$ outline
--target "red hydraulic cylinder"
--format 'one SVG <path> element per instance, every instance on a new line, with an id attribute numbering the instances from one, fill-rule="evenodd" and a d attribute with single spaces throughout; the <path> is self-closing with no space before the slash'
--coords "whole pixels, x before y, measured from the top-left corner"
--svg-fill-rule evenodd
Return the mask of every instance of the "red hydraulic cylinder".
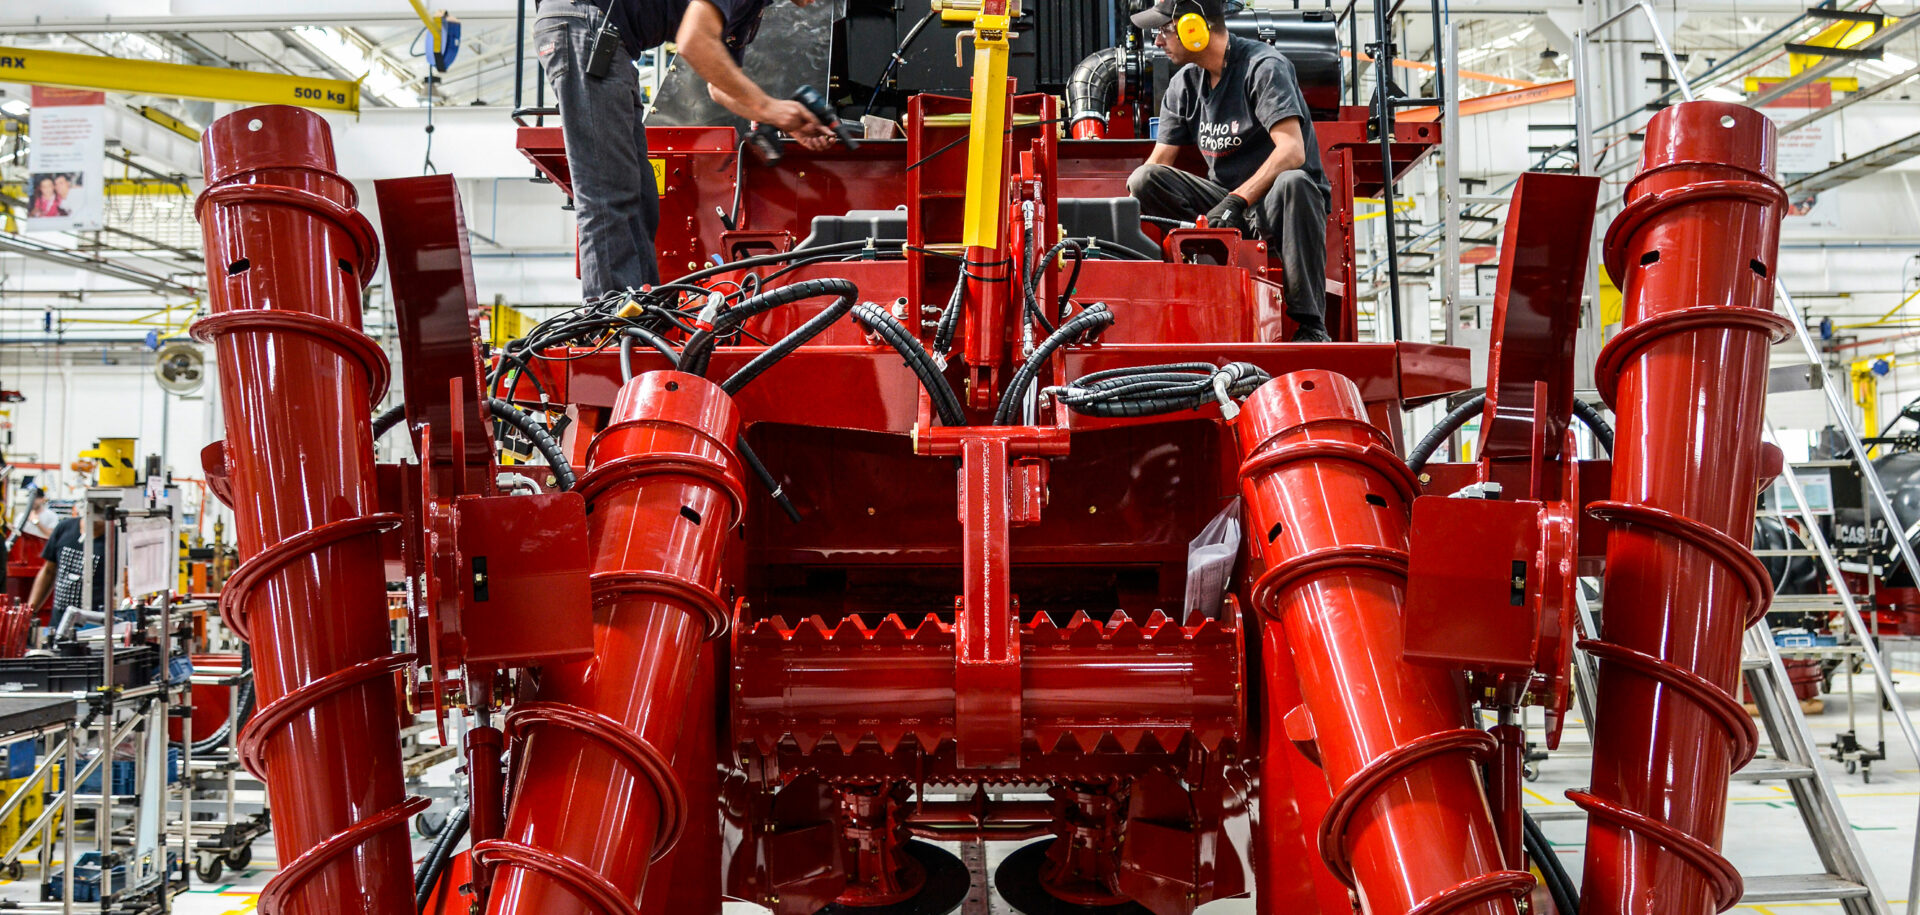
<path id="1" fill-rule="evenodd" d="M 1331 873 L 1358 891 L 1367 915 L 1516 915 L 1516 899 L 1532 890 L 1531 875 L 1506 869 L 1476 764 L 1494 751 L 1494 740 L 1485 731 L 1464 727 L 1469 711 L 1451 672 L 1407 663 L 1401 657 L 1410 504 L 1418 484 L 1381 431 L 1369 424 L 1358 388 L 1345 376 L 1315 369 L 1281 376 L 1254 393 L 1236 422 L 1244 461 L 1240 470 L 1252 535 L 1266 566 L 1253 592 L 1256 608 L 1285 631 L 1303 700 L 1301 709 L 1269 708 L 1267 726 L 1314 745 L 1334 796 L 1319 830 L 1319 850 Z M 1277 683 L 1267 695 L 1291 692 Z"/>
<path id="2" fill-rule="evenodd" d="M 1791 325 L 1771 311 L 1772 279 L 1786 197 L 1773 178 L 1775 130 L 1765 115 L 1740 105 L 1701 101 L 1668 108 L 1648 123 L 1641 171 L 1629 186 L 1626 207 L 1606 234 L 1606 263 L 1624 289 L 1624 328 L 1602 349 L 1595 380 L 1618 416 L 1610 500 L 1589 509 L 1612 524 L 1606 552 L 1605 611 L 1599 640 L 1582 645 L 1600 660 L 1592 788 L 1568 795 L 1590 812 L 1582 907 L 1588 915 L 1698 915 L 1730 909 L 1743 895 L 1739 875 L 1720 853 L 1729 773 L 1751 759 L 1757 728 L 1730 691 L 1738 678 L 1743 632 L 1767 608 L 1772 590 L 1764 568 L 1749 550 L 1757 490 L 1764 481 L 1761 432 L 1769 348 Z"/>
<path id="3" fill-rule="evenodd" d="M 202 142 L 207 188 L 196 204 L 208 255 L 210 316 L 195 324 L 194 336 L 212 342 L 218 362 L 227 439 L 203 453 L 210 477 L 224 477 L 244 561 L 222 594 L 221 613 L 252 646 L 260 708 L 241 736 L 242 759 L 266 784 L 282 868 L 260 896 L 260 910 L 278 915 L 398 914 L 414 912 L 407 822 L 427 801 L 405 797 L 394 673 L 412 659 L 392 651 L 383 565 L 376 534 L 397 525 L 397 516 L 377 513 L 370 408 L 385 395 L 389 365 L 379 346 L 361 332 L 360 295 L 378 260 L 377 236 L 355 206 L 354 187 L 337 173 L 326 121 L 301 108 L 270 106 L 241 110 L 210 125 Z"/>
<path id="4" fill-rule="evenodd" d="M 672 765 L 698 676 L 700 644 L 725 632 L 729 613 L 718 591 L 725 546 L 738 525 L 745 499 L 739 460 L 730 449 L 740 426 L 737 408 L 718 386 L 694 375 L 665 371 L 642 374 L 621 389 L 611 423 L 588 447 L 589 470 L 578 486 L 589 502 L 590 569 L 594 598 L 595 658 L 545 669 L 534 701 L 519 703 L 508 717 L 508 733 L 515 738 L 514 781 L 504 838 L 476 846 L 476 857 L 495 870 L 487 912 L 498 915 L 635 915 L 651 863 L 672 849 L 688 816 L 686 795 Z"/>

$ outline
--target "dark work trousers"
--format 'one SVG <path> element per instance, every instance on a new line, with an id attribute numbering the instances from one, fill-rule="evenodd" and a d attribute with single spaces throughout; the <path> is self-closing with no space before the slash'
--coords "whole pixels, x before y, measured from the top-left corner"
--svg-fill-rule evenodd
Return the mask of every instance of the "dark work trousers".
<path id="1" fill-rule="evenodd" d="M 1303 170 L 1284 171 L 1266 195 L 1249 208 L 1254 235 L 1278 247 L 1283 269 L 1283 283 L 1287 314 L 1303 327 L 1325 330 L 1325 277 L 1327 197 Z M 1192 221 L 1207 213 L 1230 192 L 1228 188 L 1173 166 L 1146 164 L 1134 171 L 1127 182 L 1131 195 L 1140 201 L 1143 215 Z"/>
<path id="2" fill-rule="evenodd" d="M 573 0 L 542 0 L 534 32 L 534 44 L 558 103 L 576 211 L 583 298 L 592 302 L 609 293 L 661 282 L 654 240 L 660 217 L 658 193 L 648 158 L 637 72 L 626 49 L 616 48 L 610 72 L 604 77 L 591 77 L 586 71 L 599 11 L 590 4 Z"/>

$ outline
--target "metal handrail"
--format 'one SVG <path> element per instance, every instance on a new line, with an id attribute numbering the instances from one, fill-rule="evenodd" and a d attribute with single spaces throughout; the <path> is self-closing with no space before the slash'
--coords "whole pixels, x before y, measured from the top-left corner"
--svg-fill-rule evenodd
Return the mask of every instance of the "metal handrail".
<path id="1" fill-rule="evenodd" d="M 1659 24 L 1650 0 L 1640 0 L 1636 3 L 1622 10 L 1590 29 L 1581 32 L 1590 39 L 1592 35 L 1604 31 L 1637 11 L 1643 13 L 1653 34 L 1655 41 L 1684 100 L 1696 101 L 1690 82 L 1682 71 L 1668 39 Z"/>
<path id="2" fill-rule="evenodd" d="M 1878 474 L 1865 457 L 1867 453 L 1853 419 L 1849 403 L 1834 386 L 1834 375 L 1824 370 L 1824 363 L 1807 327 L 1804 316 L 1782 282 L 1777 277 L 1774 284 L 1776 296 L 1783 305 L 1809 362 L 1821 371 L 1821 388 L 1853 461 L 1857 463 L 1877 509 L 1891 526 L 1898 523 L 1892 502 Z M 1920 735 L 1897 693 L 1872 637 L 1850 595 L 1842 588 L 1847 619 L 1861 639 L 1866 656 L 1896 721 L 1911 750 L 1920 758 Z M 1917 823 L 1906 915 L 1920 915 L 1920 824 Z M 1901 560 L 1916 580 L 1920 580 L 1920 560 L 1906 535 L 1894 538 Z M 1809 512 L 1803 516 L 1825 561 L 1832 567 L 1831 555 Z M 1790 490 L 1804 511 L 1807 505 L 1797 479 L 1789 468 L 1785 474 Z"/>

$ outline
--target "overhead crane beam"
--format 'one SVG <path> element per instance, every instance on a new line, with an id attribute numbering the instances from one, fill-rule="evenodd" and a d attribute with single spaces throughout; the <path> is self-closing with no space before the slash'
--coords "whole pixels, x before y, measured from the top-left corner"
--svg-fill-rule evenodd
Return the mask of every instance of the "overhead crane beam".
<path id="1" fill-rule="evenodd" d="M 69 53 L 38 48 L 0 47 L 0 81 L 29 83 L 37 85 L 253 104 L 282 104 L 319 110 L 359 112 L 360 85 L 351 81 Z"/>

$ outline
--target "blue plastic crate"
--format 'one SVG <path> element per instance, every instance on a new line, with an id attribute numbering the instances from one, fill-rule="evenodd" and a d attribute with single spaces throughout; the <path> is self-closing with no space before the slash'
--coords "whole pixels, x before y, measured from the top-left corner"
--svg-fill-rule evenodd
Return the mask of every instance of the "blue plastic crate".
<path id="1" fill-rule="evenodd" d="M 1777 647 L 1790 649 L 1824 647 L 1835 647 L 1838 643 L 1837 635 L 1821 633 L 1790 632 L 1779 632 L 1774 634 Z"/>
<path id="2" fill-rule="evenodd" d="M 73 897 L 75 901 L 96 902 L 101 898 L 101 876 L 100 857 L 98 852 L 88 852 L 80 857 L 74 867 L 74 888 Z M 42 900 L 58 900 L 64 897 L 64 870 L 54 868 L 43 885 Z M 116 894 L 126 887 L 126 865 L 117 865 L 110 870 L 108 894 Z"/>
<path id="3" fill-rule="evenodd" d="M 117 795 L 132 795 L 138 793 L 135 760 L 113 760 L 113 793 Z M 167 755 L 167 783 L 178 783 L 182 757 L 179 747 L 169 745 Z M 100 774 L 97 770 L 80 784 L 79 789 L 82 794 L 97 794 L 100 790 Z M 56 789 L 63 789 L 65 785 L 64 761 L 56 765 Z M 85 769 L 86 765 L 83 761 L 80 768 Z"/>

